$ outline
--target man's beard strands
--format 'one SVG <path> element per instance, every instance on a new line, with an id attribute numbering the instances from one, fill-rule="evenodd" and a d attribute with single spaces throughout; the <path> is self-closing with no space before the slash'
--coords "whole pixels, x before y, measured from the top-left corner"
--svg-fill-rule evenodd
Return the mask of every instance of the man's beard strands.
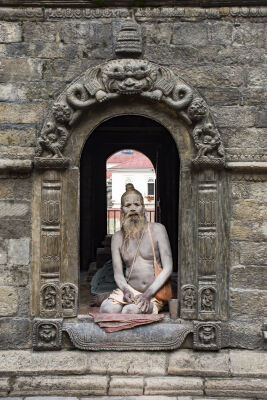
<path id="1" fill-rule="evenodd" d="M 146 219 L 144 213 L 131 215 L 127 217 L 122 213 L 121 214 L 121 228 L 123 232 L 124 240 L 124 244 L 126 248 L 128 246 L 129 240 L 135 238 L 140 237 L 141 234 L 144 228 L 146 223 Z"/>

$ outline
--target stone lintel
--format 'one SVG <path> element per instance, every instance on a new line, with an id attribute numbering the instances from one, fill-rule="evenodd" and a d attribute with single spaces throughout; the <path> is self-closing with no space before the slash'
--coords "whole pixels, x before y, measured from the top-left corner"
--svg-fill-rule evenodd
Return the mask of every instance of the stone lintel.
<path id="1" fill-rule="evenodd" d="M 27 172 L 31 171 L 33 167 L 32 165 L 32 161 L 30 160 L 8 159 L 0 159 L 0 173 L 5 172 Z"/>
<path id="2" fill-rule="evenodd" d="M 145 5 L 146 7 L 161 6 L 170 6 L 209 7 L 242 6 L 262 6 L 266 5 L 266 0 L 146 0 Z M 98 2 L 91 0 L 30 0 L 2 0 L 2 6 L 32 6 L 67 7 L 90 7 L 95 8 L 99 7 Z M 102 7 L 136 7 L 136 2 L 133 0 L 113 0 L 107 1 L 99 2 Z"/>
<path id="3" fill-rule="evenodd" d="M 267 172 L 267 162 L 257 162 L 253 161 L 249 162 L 242 161 L 240 162 L 227 162 L 226 164 L 226 168 L 229 169 L 237 171 L 252 172 L 263 172 L 261 173 Z"/>

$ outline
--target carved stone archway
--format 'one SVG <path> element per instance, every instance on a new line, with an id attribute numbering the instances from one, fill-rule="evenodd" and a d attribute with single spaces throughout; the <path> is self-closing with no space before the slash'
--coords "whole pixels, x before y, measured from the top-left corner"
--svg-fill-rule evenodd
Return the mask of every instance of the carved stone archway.
<path id="1" fill-rule="evenodd" d="M 139 114 L 156 120 L 168 129 L 176 142 L 181 162 L 179 253 L 179 296 L 181 304 L 181 317 L 188 320 L 196 320 L 197 332 L 220 332 L 220 324 L 214 320 L 226 320 L 228 303 L 227 290 L 227 268 L 228 264 L 227 219 L 227 179 L 224 169 L 224 151 L 220 136 L 205 100 L 172 69 L 143 60 L 129 59 L 117 59 L 89 69 L 67 87 L 55 102 L 47 117 L 37 141 L 37 147 L 35 161 L 35 184 L 33 214 L 33 239 L 32 312 L 34 317 L 55 319 L 76 316 L 78 300 L 79 262 L 78 246 L 79 238 L 79 160 L 83 146 L 90 133 L 105 119 L 124 114 Z M 195 338 L 195 348 L 210 348 L 219 348 L 213 333 L 209 338 Z M 35 339 L 36 347 L 42 347 L 42 343 Z M 40 326 L 39 318 L 36 323 Z"/>

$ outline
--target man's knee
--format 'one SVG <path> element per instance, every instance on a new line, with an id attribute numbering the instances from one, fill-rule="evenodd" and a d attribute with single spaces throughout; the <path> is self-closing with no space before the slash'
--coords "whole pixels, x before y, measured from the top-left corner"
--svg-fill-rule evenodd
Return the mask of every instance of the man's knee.
<path id="1" fill-rule="evenodd" d="M 141 311 L 138 306 L 137 306 L 134 304 L 128 304 L 123 307 L 122 312 L 124 314 L 140 314 L 141 312 Z"/>
<path id="2" fill-rule="evenodd" d="M 114 304 L 111 299 L 107 299 L 103 301 L 100 308 L 100 313 L 121 313 L 122 307 L 120 304 Z"/>

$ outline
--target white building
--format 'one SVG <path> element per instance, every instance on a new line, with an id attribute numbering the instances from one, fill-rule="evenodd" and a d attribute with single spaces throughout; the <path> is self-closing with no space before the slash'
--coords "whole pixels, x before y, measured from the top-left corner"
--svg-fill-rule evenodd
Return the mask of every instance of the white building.
<path id="1" fill-rule="evenodd" d="M 125 191 L 125 185 L 128 183 L 132 183 L 137 190 L 140 191 L 144 198 L 145 204 L 147 210 L 154 210 L 155 201 L 155 172 L 152 162 L 143 154 L 133 150 L 125 150 L 111 156 L 107 161 L 107 178 L 112 180 L 112 208 L 119 209 L 120 207 L 121 196 Z"/>

